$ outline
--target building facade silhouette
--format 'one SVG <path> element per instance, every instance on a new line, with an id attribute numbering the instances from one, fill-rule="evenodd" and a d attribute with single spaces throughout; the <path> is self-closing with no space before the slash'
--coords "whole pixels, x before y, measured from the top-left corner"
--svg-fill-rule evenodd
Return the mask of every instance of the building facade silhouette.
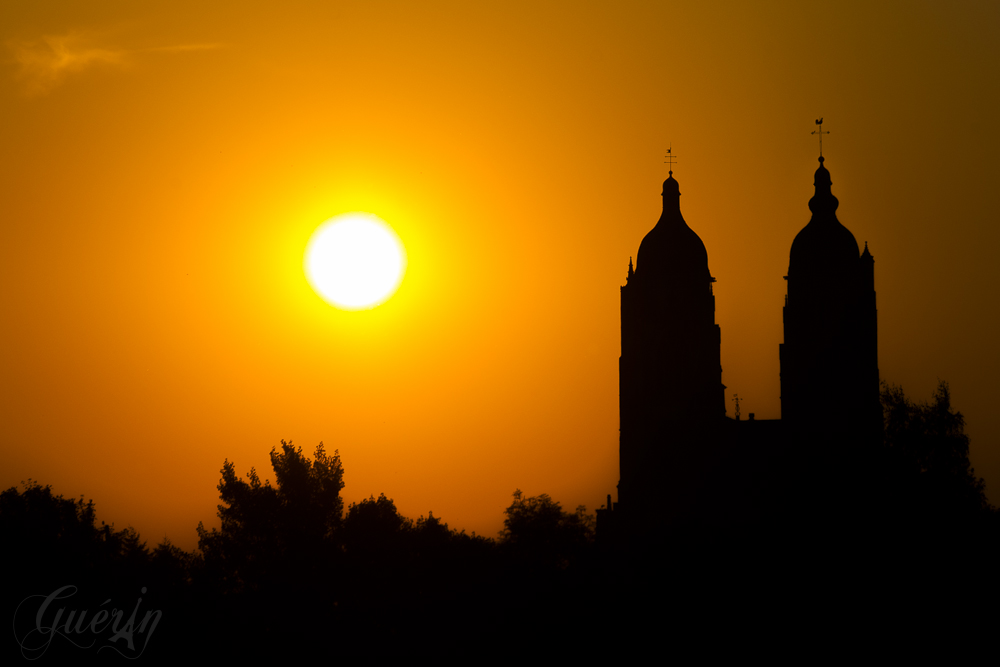
<path id="1" fill-rule="evenodd" d="M 835 446 L 846 450 L 876 446 L 881 437 L 882 419 L 880 405 L 873 259 L 866 245 L 862 253 L 852 233 L 838 221 L 830 174 L 820 156 L 809 207 L 813 216 L 792 242 L 787 276 L 788 288 L 784 309 L 784 342 L 779 345 L 781 420 L 728 419 L 721 364 L 721 329 L 715 322 L 715 302 L 706 246 L 680 214 L 680 188 L 671 171 L 663 186 L 663 214 L 641 243 L 634 268 L 630 259 L 626 283 L 621 289 L 622 350 L 620 360 L 620 478 L 617 501 L 598 511 L 598 530 L 602 538 L 633 539 L 650 525 L 688 527 L 744 524 L 760 519 L 786 500 L 776 499 L 794 457 L 798 464 Z M 823 396 L 824 414 L 836 417 L 825 419 L 815 409 L 817 396 Z"/>

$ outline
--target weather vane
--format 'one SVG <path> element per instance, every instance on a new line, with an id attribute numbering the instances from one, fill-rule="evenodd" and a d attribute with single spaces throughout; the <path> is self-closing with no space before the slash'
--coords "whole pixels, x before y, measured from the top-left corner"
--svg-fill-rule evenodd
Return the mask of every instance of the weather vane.
<path id="1" fill-rule="evenodd" d="M 816 120 L 815 122 L 818 128 L 810 134 L 819 135 L 819 141 L 820 157 L 822 157 L 822 135 L 831 133 L 828 131 L 823 132 L 822 128 L 823 118 Z"/>
<path id="2" fill-rule="evenodd" d="M 672 154 L 672 143 L 668 149 L 666 157 L 668 159 L 664 162 L 670 166 L 669 175 L 672 175 L 672 167 L 677 157 Z"/>

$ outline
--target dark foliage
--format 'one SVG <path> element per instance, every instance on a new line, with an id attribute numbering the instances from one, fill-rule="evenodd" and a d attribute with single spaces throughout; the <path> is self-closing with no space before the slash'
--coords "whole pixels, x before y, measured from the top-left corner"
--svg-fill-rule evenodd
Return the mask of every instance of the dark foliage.
<path id="1" fill-rule="evenodd" d="M 350 506 L 344 523 L 344 532 L 348 547 L 370 550 L 378 550 L 398 547 L 404 535 L 413 529 L 413 522 L 400 515 L 393 501 L 381 493 L 377 499 L 373 496 Z"/>
<path id="2" fill-rule="evenodd" d="M 115 531 L 114 525 L 96 524 L 96 511 L 93 501 L 73 500 L 52 493 L 51 488 L 30 480 L 19 491 L 15 486 L 0 493 L 0 533 L 4 536 L 7 571 L 19 573 L 18 582 L 32 581 L 36 585 L 42 581 L 53 584 L 70 578 L 79 581 L 99 580 L 112 571 L 120 575 L 134 574 L 144 569 L 150 561 L 150 555 L 136 531 L 130 527 Z"/>
<path id="3" fill-rule="evenodd" d="M 941 381 L 930 402 L 915 403 L 907 399 L 900 387 L 883 383 L 881 395 L 885 421 L 885 443 L 895 474 L 894 496 L 897 502 L 904 501 L 912 510 L 929 519 L 944 520 L 961 515 L 969 515 L 990 509 L 985 493 L 985 483 L 977 477 L 969 461 L 969 438 L 964 432 L 965 421 L 961 413 L 952 410 L 948 383 Z"/>
<path id="4" fill-rule="evenodd" d="M 452 530 L 432 514 L 415 522 L 401 515 L 392 500 L 383 494 L 352 504 L 345 512 L 340 492 L 343 487 L 343 469 L 338 455 L 328 456 L 320 444 L 311 460 L 288 442 L 270 453 L 277 484 L 262 482 L 254 469 L 240 480 L 232 462 L 225 461 L 219 486 L 221 528 L 210 531 L 199 525 L 200 560 L 193 562 L 193 581 L 199 597 L 209 600 L 205 619 L 221 619 L 230 633 L 253 636 L 258 646 L 295 654 L 296 648 L 284 645 L 290 631 L 307 636 L 335 632 L 341 641 L 360 651 L 367 646 L 375 655 L 395 651 L 402 634 L 410 638 L 435 618 L 450 618 L 480 591 L 495 549 L 492 541 Z"/>
<path id="5" fill-rule="evenodd" d="M 414 654 L 469 658 L 469 650 L 520 654 L 543 645 L 560 656 L 589 655 L 592 647 L 616 643 L 621 636 L 655 635 L 666 618 L 675 628 L 696 629 L 690 620 L 716 614 L 715 601 L 728 600 L 752 619 L 762 599 L 807 610 L 809 601 L 867 596 L 875 586 L 898 607 L 928 608 L 918 600 L 949 600 L 953 607 L 966 599 L 951 589 L 949 573 L 973 570 L 986 586 L 996 550 L 996 515 L 986 503 L 983 485 L 970 466 L 963 417 L 952 410 L 947 385 L 942 382 L 930 403 L 912 403 L 898 387 L 884 386 L 885 446 L 870 455 L 870 473 L 859 477 L 837 501 L 822 508 L 787 490 L 806 488 L 821 475 L 798 473 L 789 487 L 775 490 L 800 508 L 765 530 L 689 540 L 656 524 L 643 528 L 662 537 L 654 553 L 597 546 L 594 519 L 582 506 L 569 513 L 546 494 L 528 497 L 517 491 L 504 513 L 504 527 L 496 541 L 455 531 L 431 513 L 414 521 L 402 516 L 385 493 L 343 507 L 344 472 L 338 454 L 328 455 L 320 443 L 311 459 L 286 441 L 270 453 L 276 483 L 262 482 L 255 469 L 240 477 L 233 462 L 225 461 L 218 486 L 220 529 L 199 528 L 199 551 L 190 554 L 165 541 L 150 551 L 134 530 L 97 526 L 93 502 L 65 499 L 34 483 L 0 493 L 0 530 L 6 539 L 8 570 L 26 574 L 25 592 L 39 593 L 72 580 L 106 595 L 135 599 L 137 586 L 149 586 L 148 604 L 164 611 L 164 624 L 153 644 L 156 655 L 175 659 L 196 654 L 243 658 L 306 659 L 316 654 L 375 659 Z M 594 622 L 597 629 L 590 640 L 579 642 L 579 624 Z M 645 610 L 666 600 L 669 608 L 651 616 Z M 845 518 L 831 530 L 830 511 Z M 823 605 L 810 607 L 814 613 L 830 613 Z M 897 538 L 906 548 L 885 548 Z M 855 509 L 845 511 L 848 494 Z"/>
<path id="6" fill-rule="evenodd" d="M 513 493 L 514 501 L 505 511 L 504 529 L 501 533 L 501 544 L 519 560 L 539 566 L 566 569 L 575 558 L 581 557 L 593 542 L 595 535 L 595 517 L 587 514 L 585 506 L 578 507 L 575 513 L 564 512 L 559 503 L 552 500 L 547 494 L 526 498 L 519 489 Z"/>
<path id="7" fill-rule="evenodd" d="M 187 610 L 194 608 L 189 587 L 193 557 L 165 541 L 151 552 L 135 530 L 129 527 L 119 530 L 102 522 L 98 525 L 94 501 L 74 500 L 53 494 L 51 488 L 29 480 L 20 489 L 12 487 L 0 493 L 0 533 L 3 537 L 2 559 L 6 575 L 0 586 L 10 629 L 13 624 L 13 635 L 9 634 L 3 646 L 11 660 L 38 659 L 43 653 L 48 661 L 79 660 L 82 654 L 73 642 L 87 645 L 95 641 L 93 636 L 68 633 L 64 624 L 60 626 L 49 648 L 42 650 L 49 635 L 37 631 L 36 613 L 44 597 L 62 589 L 68 599 L 55 603 L 74 611 L 89 610 L 91 621 L 97 609 L 141 609 L 140 615 L 149 608 L 169 610 L 170 623 L 175 631 Z M 44 618 L 51 624 L 55 620 L 54 611 Z M 22 654 L 22 643 L 35 650 Z M 84 618 L 78 615 L 76 629 Z"/>
<path id="8" fill-rule="evenodd" d="M 223 504 L 217 506 L 222 528 L 209 531 L 199 524 L 199 544 L 208 578 L 221 594 L 282 587 L 301 588 L 311 586 L 325 559 L 335 558 L 343 505 L 340 492 L 344 485 L 343 470 L 338 453 L 328 456 L 321 442 L 317 447 L 312 461 L 288 442 L 281 441 L 281 451 L 273 448 L 270 455 L 278 487 L 262 481 L 254 468 L 247 475 L 247 482 L 238 477 L 233 462 L 225 461 L 218 487 Z"/>

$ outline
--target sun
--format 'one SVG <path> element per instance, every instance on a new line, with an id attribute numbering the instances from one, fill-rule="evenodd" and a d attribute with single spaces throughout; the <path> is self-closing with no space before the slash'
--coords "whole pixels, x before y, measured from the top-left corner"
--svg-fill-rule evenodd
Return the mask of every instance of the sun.
<path id="1" fill-rule="evenodd" d="M 336 216 L 321 224 L 312 235 L 305 250 L 304 269 L 307 279 L 315 291 L 330 304 L 342 310 L 362 310 L 374 308 L 389 299 L 396 291 L 404 275 L 406 264 L 405 250 L 398 236 L 386 222 L 373 214 L 361 212 L 351 212 Z"/>

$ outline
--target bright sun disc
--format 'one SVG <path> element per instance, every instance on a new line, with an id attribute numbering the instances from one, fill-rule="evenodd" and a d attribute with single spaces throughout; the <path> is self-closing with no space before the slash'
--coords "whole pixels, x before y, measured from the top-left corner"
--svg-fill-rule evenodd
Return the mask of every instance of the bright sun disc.
<path id="1" fill-rule="evenodd" d="M 304 267 L 307 278 L 312 287 L 324 300 L 343 310 L 360 310 L 373 308 L 389 299 L 399 286 L 405 270 L 406 256 L 402 243 L 390 226 L 378 217 L 369 213 L 353 212 L 335 216 L 318 227 L 311 237 L 305 252 Z"/>

